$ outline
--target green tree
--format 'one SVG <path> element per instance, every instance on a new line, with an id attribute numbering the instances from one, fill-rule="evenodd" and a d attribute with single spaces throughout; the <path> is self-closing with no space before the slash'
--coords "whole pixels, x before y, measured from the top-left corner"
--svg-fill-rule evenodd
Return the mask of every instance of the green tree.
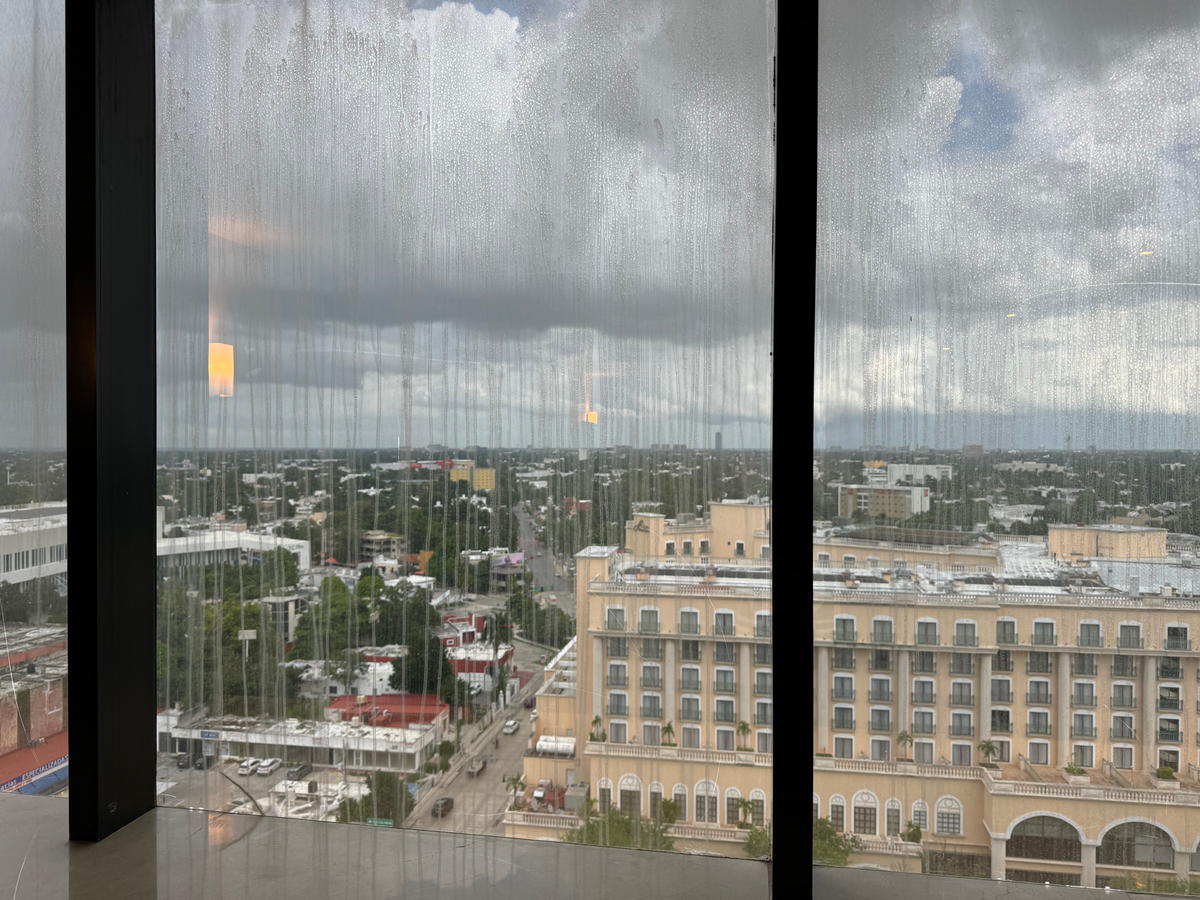
<path id="1" fill-rule="evenodd" d="M 517 802 L 516 797 L 525 790 L 526 786 L 522 774 L 514 774 L 506 779 L 505 783 L 508 790 L 512 791 L 512 799 L 510 806 L 515 807 Z"/>
<path id="2" fill-rule="evenodd" d="M 737 733 L 739 741 L 739 749 L 746 749 L 745 743 L 752 731 L 751 727 L 746 721 L 740 721 L 737 727 Z"/>
<path id="3" fill-rule="evenodd" d="M 862 849 L 862 840 L 855 835 L 839 835 L 828 818 L 819 818 L 813 821 L 813 862 L 828 865 L 845 866 L 851 853 Z"/>
<path id="4" fill-rule="evenodd" d="M 667 832 L 669 826 L 664 822 L 651 820 L 637 815 L 627 815 L 616 807 L 610 807 L 594 816 L 588 816 L 580 827 L 563 836 L 565 842 L 584 845 L 671 851 L 675 846 Z"/>
<path id="5" fill-rule="evenodd" d="M 748 832 L 743 848 L 747 857 L 753 859 L 770 858 L 772 854 L 772 845 L 771 834 L 768 829 L 752 825 Z M 816 856 L 817 846 L 816 839 L 814 835 L 814 862 L 818 861 Z M 836 864 L 845 865 L 845 862 Z"/>
<path id="6" fill-rule="evenodd" d="M 412 796 L 396 774 L 388 772 L 372 772 L 367 775 L 368 792 L 361 801 L 350 799 L 342 801 L 338 815 L 338 821 L 344 823 L 365 823 L 368 818 L 389 819 L 393 821 L 393 827 L 401 827 L 414 808 L 414 801 Z"/>
<path id="7" fill-rule="evenodd" d="M 905 755 L 901 758 L 907 758 L 907 748 L 913 744 L 913 737 L 907 730 L 903 730 L 896 736 L 896 742 L 901 753 Z"/>
<path id="8" fill-rule="evenodd" d="M 985 759 L 989 763 L 1000 754 L 1000 747 L 993 741 L 989 739 L 980 742 L 978 748 L 981 754 Z"/>
<path id="9" fill-rule="evenodd" d="M 361 598 L 352 598 L 349 589 L 338 577 L 326 577 L 320 584 L 319 601 L 312 603 L 297 623 L 293 647 L 289 659 L 306 659 L 329 660 L 342 657 L 347 647 L 358 647 L 362 638 L 370 634 L 367 603 Z"/>
<path id="10" fill-rule="evenodd" d="M 675 734 L 672 722 L 668 721 L 663 727 L 661 731 L 661 740 L 663 745 L 668 746 L 674 746 L 674 738 Z"/>

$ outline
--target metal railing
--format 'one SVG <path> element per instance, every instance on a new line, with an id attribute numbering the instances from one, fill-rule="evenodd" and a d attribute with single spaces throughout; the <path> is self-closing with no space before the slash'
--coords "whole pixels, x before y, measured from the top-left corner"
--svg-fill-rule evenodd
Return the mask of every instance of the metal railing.
<path id="1" fill-rule="evenodd" d="M 835 700 L 841 700 L 854 701 L 856 698 L 856 691 L 852 689 L 839 691 L 834 689 L 832 699 Z"/>
<path id="2" fill-rule="evenodd" d="M 951 736 L 966 737 L 970 737 L 974 735 L 974 727 L 971 725 L 956 725 L 952 723 L 949 727 L 949 733 Z"/>
<path id="3" fill-rule="evenodd" d="M 836 642 L 856 642 L 856 630 L 839 629 L 835 631 L 833 639 Z M 700 626 L 698 622 L 683 622 L 681 621 L 678 626 L 678 630 L 680 634 L 700 634 Z"/>
<path id="4" fill-rule="evenodd" d="M 1035 632 L 1030 639 L 1033 646 L 1057 646 L 1057 634 L 1040 634 Z"/>
<path id="5" fill-rule="evenodd" d="M 893 664 L 891 660 L 875 660 L 873 659 L 868 661 L 868 671 L 885 672 L 890 672 L 893 668 Z"/>
<path id="6" fill-rule="evenodd" d="M 1118 637 L 1117 645 L 1118 649 L 1144 649 L 1144 639 L 1140 637 Z"/>
<path id="7" fill-rule="evenodd" d="M 1178 731 L 1165 731 L 1159 728 L 1158 737 L 1158 742 L 1177 743 L 1182 743 L 1183 740 L 1182 733 Z"/>
<path id="8" fill-rule="evenodd" d="M 874 702 L 891 702 L 892 696 L 890 689 L 870 689 L 869 694 L 869 701 Z"/>
<path id="9" fill-rule="evenodd" d="M 685 709 L 681 708 L 679 715 L 679 719 L 686 721 L 701 721 L 701 713 L 699 709 Z M 836 717 L 835 719 L 835 728 L 844 728 L 845 726 L 836 724 Z M 850 723 L 849 727 L 853 729 L 853 719 L 849 719 Z"/>
<path id="10" fill-rule="evenodd" d="M 1186 638 L 1170 637 L 1164 638 L 1164 649 L 1168 650 L 1185 651 L 1192 651 L 1192 641 Z"/>
<path id="11" fill-rule="evenodd" d="M 1114 663 L 1111 667 L 1111 675 L 1114 677 L 1137 677 L 1137 668 L 1136 663 L 1120 664 Z"/>
<path id="12" fill-rule="evenodd" d="M 755 696 L 771 696 L 773 693 L 773 683 L 769 681 L 765 683 L 756 680 L 754 690 Z"/>
<path id="13" fill-rule="evenodd" d="M 1010 720 L 1009 722 L 993 722 L 991 725 L 991 731 L 995 733 L 1010 734 L 1013 732 L 1013 724 Z"/>
<path id="14" fill-rule="evenodd" d="M 1038 663 L 1027 662 L 1026 670 L 1028 674 L 1043 674 L 1048 675 L 1052 674 L 1053 666 L 1052 662 Z"/>
<path id="15" fill-rule="evenodd" d="M 725 722 L 730 723 L 736 721 L 736 714 L 732 711 L 723 711 L 718 709 L 714 711 L 714 720 L 718 722 Z"/>
<path id="16" fill-rule="evenodd" d="M 930 704 L 934 704 L 936 701 L 936 692 L 931 692 L 927 693 L 923 692 L 911 692 L 911 703 Z"/>
<path id="17" fill-rule="evenodd" d="M 892 721 L 890 718 L 886 719 L 881 719 L 873 718 L 869 720 L 868 731 L 876 733 L 890 733 L 893 729 Z"/>
<path id="18" fill-rule="evenodd" d="M 647 648 L 648 641 L 643 641 L 642 648 L 642 659 L 662 659 L 663 655 L 660 641 L 653 641 L 651 646 Z"/>
<path id="19" fill-rule="evenodd" d="M 992 660 L 992 672 L 1011 673 L 1014 669 L 1014 662 L 1010 656 L 1006 661 L 997 660 L 994 656 Z"/>
<path id="20" fill-rule="evenodd" d="M 1161 711 L 1179 711 L 1183 709 L 1183 702 L 1181 698 L 1160 697 L 1157 700 L 1157 704 L 1156 708 Z"/>
<path id="21" fill-rule="evenodd" d="M 766 625 L 760 623 L 756 623 L 754 633 L 755 637 L 772 637 L 772 626 L 768 624 Z"/>
<path id="22" fill-rule="evenodd" d="M 1077 647 L 1096 648 L 1103 648 L 1104 644 L 1102 637 L 1094 637 L 1079 635 L 1077 642 Z"/>
<path id="23" fill-rule="evenodd" d="M 978 647 L 978 634 L 960 634 L 956 633 L 954 636 L 954 646 L 973 647 Z"/>
<path id="24" fill-rule="evenodd" d="M 1051 703 L 1052 693 L 1048 692 L 1044 693 L 1027 693 L 1026 698 L 1027 704 L 1043 704 L 1047 705 Z"/>
<path id="25" fill-rule="evenodd" d="M 1136 740 L 1136 728 L 1132 727 L 1124 728 L 1114 727 L 1110 729 L 1110 738 L 1116 740 Z"/>
<path id="26" fill-rule="evenodd" d="M 921 735 L 932 735 L 936 733 L 936 728 L 935 724 L 918 724 L 914 722 L 912 726 L 911 733 Z"/>
<path id="27" fill-rule="evenodd" d="M 1047 723 L 1027 723 L 1027 735 L 1048 736 L 1052 733 L 1051 725 L 1048 721 Z"/>
<path id="28" fill-rule="evenodd" d="M 734 636 L 736 633 L 734 624 L 714 623 L 712 627 L 711 634 L 717 636 Z"/>
<path id="29" fill-rule="evenodd" d="M 1093 676 L 1097 675 L 1097 666 L 1094 660 L 1090 663 L 1078 663 L 1072 662 L 1071 667 L 1071 674 L 1074 676 Z"/>
<path id="30" fill-rule="evenodd" d="M 1019 638 L 1016 632 L 1010 633 L 1012 634 L 1002 633 L 997 635 L 996 642 L 999 645 L 1015 645 L 1019 644 Z"/>
<path id="31" fill-rule="evenodd" d="M 936 660 L 926 664 L 922 663 L 918 663 L 914 660 L 911 667 L 912 674 L 936 674 L 937 670 L 937 664 Z"/>
<path id="32" fill-rule="evenodd" d="M 701 688 L 701 682 L 697 679 L 681 679 L 680 686 L 680 690 L 687 691 L 699 691 Z M 854 691 L 852 690 L 849 692 L 853 695 Z"/>
<path id="33" fill-rule="evenodd" d="M 850 731 L 855 730 L 855 720 L 852 718 L 847 720 L 845 719 L 839 720 L 835 718 L 833 726 L 834 730 Z M 700 717 L 698 713 L 694 717 L 693 721 L 699 721 Z M 681 711 L 680 718 L 686 718 Z"/>
<path id="34" fill-rule="evenodd" d="M 653 622 L 639 621 L 638 628 L 638 632 L 644 634 L 656 634 L 660 632 L 660 623 L 656 621 Z"/>
<path id="35" fill-rule="evenodd" d="M 1071 694 L 1071 706 L 1076 707 L 1095 707 L 1097 703 L 1096 695 L 1083 695 Z"/>
<path id="36" fill-rule="evenodd" d="M 736 689 L 734 680 L 714 680 L 714 692 L 723 693 L 733 693 Z"/>
<path id="37" fill-rule="evenodd" d="M 611 716 L 627 716 L 629 708 L 627 704 L 617 704 L 609 703 L 607 706 L 607 714 Z"/>
<path id="38" fill-rule="evenodd" d="M 1013 699 L 1013 695 L 1011 690 L 1003 691 L 999 691 L 993 690 L 991 693 L 992 702 L 1011 703 Z"/>
<path id="39" fill-rule="evenodd" d="M 1136 698 L 1132 697 L 1120 697 L 1114 695 L 1110 701 L 1110 705 L 1115 708 L 1136 709 Z"/>
<path id="40" fill-rule="evenodd" d="M 773 721 L 773 717 L 772 713 L 765 713 L 755 712 L 755 725 L 772 725 Z"/>
<path id="41" fill-rule="evenodd" d="M 662 681 L 660 677 L 656 677 L 648 678 L 643 676 L 640 680 L 640 686 L 644 689 L 658 689 L 662 687 Z"/>
<path id="42" fill-rule="evenodd" d="M 965 698 L 962 694 L 957 695 L 951 694 L 949 701 L 949 706 L 956 706 L 973 707 L 975 703 L 973 695 L 966 695 Z"/>
<path id="43" fill-rule="evenodd" d="M 1081 738 L 1095 738 L 1097 734 L 1097 730 L 1095 726 L 1078 726 L 1073 724 L 1071 728 L 1071 736 Z"/>
<path id="44" fill-rule="evenodd" d="M 891 630 L 873 630 L 871 633 L 871 643 L 891 644 L 895 643 L 895 632 Z"/>
<path id="45" fill-rule="evenodd" d="M 973 661 L 961 662 L 957 662 L 951 661 L 950 675 L 975 675 L 975 667 Z"/>
<path id="46" fill-rule="evenodd" d="M 613 687 L 623 687 L 628 686 L 628 675 L 617 675 L 609 674 L 607 677 L 607 685 Z"/>
<path id="47" fill-rule="evenodd" d="M 921 646 L 936 646 L 940 645 L 940 639 L 938 634 L 923 634 L 918 632 L 916 636 L 916 645 Z"/>
<path id="48" fill-rule="evenodd" d="M 640 707 L 640 715 L 644 718 L 661 718 L 662 714 L 661 707 L 656 705 L 654 706 L 648 706 L 644 705 Z"/>
<path id="49" fill-rule="evenodd" d="M 1182 669 L 1179 667 L 1166 667 L 1159 665 L 1157 675 L 1160 680 L 1173 680 L 1182 678 Z"/>

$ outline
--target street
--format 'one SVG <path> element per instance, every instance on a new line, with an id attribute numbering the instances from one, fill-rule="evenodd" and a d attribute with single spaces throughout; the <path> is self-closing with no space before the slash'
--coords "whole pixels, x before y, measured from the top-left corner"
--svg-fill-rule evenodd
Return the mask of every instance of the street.
<path id="1" fill-rule="evenodd" d="M 532 583 L 531 588 L 546 586 L 557 598 L 559 607 L 571 616 L 575 616 L 575 599 L 570 580 L 557 575 L 555 561 L 549 549 L 536 542 L 536 526 L 531 516 L 519 507 L 515 511 L 519 524 L 519 548 L 526 553 Z M 543 554 L 539 558 L 538 551 Z"/>

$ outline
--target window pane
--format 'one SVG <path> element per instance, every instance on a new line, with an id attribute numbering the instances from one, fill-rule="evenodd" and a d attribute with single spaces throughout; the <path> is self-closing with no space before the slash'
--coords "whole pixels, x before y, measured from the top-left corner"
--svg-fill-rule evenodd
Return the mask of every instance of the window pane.
<path id="1" fill-rule="evenodd" d="M 581 798 L 559 794 L 570 779 L 614 803 L 640 836 L 651 784 L 704 792 L 703 823 L 721 825 L 721 798 L 771 793 L 771 699 L 770 644 L 775 155 L 775 4 L 710 3 L 653 9 L 570 0 L 548 4 L 316 3 L 253 0 L 248 3 L 157 3 L 158 493 L 165 517 L 159 543 L 160 765 L 172 775 L 162 801 L 231 813 L 251 783 L 271 815 L 425 827 L 433 776 L 461 769 L 491 740 L 507 775 L 523 775 L 528 790 L 507 796 L 490 777 L 456 781 L 458 828 L 515 837 L 564 837 L 577 828 Z M 29 137 L 21 183 L 61 184 L 61 176 L 33 171 L 38 140 Z M 502 822 L 458 812 L 504 806 Z M 654 829 L 650 849 L 670 849 L 676 838 Z M 894 671 L 895 654 L 874 659 Z"/>

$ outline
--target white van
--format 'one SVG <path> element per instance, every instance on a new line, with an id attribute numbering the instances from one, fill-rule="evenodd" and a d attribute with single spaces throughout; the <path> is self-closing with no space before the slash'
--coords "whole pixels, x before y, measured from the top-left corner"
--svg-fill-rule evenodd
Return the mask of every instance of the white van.
<path id="1" fill-rule="evenodd" d="M 282 760 L 277 758 L 270 758 L 262 761 L 257 770 L 257 774 L 261 776 L 267 776 L 272 774 L 282 766 Z"/>
<path id="2" fill-rule="evenodd" d="M 254 774 L 258 767 L 262 764 L 263 760 L 256 758 L 249 758 L 241 764 L 238 770 L 238 776 L 248 776 Z"/>

